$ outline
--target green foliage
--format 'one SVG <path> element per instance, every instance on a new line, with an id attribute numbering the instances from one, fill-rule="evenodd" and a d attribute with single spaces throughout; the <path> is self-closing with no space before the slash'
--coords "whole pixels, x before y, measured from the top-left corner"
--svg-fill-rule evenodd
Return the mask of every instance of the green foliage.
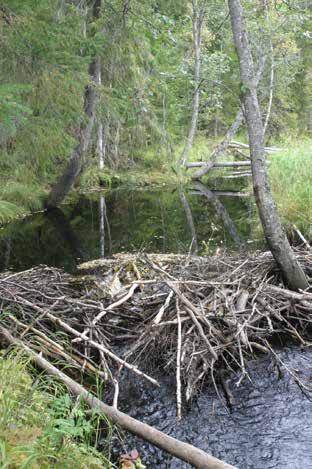
<path id="1" fill-rule="evenodd" d="M 100 468 L 111 467 L 107 459 L 90 445 L 90 438 L 95 430 L 95 420 L 86 415 L 86 411 L 80 403 L 74 404 L 69 395 L 58 386 L 54 391 L 50 383 L 49 391 L 41 389 L 40 384 L 34 383 L 27 370 L 27 362 L 18 356 L 0 359 L 0 465 L 4 468 L 62 468 Z"/>
<path id="2" fill-rule="evenodd" d="M 31 184 L 24 184 L 17 182 L 10 182 L 4 186 L 0 192 L 2 198 L 10 202 L 19 201 L 20 205 L 27 211 L 40 211 L 43 207 L 44 194 L 40 186 L 36 186 Z"/>
<path id="3" fill-rule="evenodd" d="M 22 215 L 24 210 L 20 207 L 14 204 L 4 200 L 0 200 L 0 225 L 3 224 L 7 223 L 12 220 Z"/>
<path id="4" fill-rule="evenodd" d="M 11 84 L 1 85 L 0 83 L 0 135 L 2 138 L 15 136 L 18 128 L 27 122 L 27 118 L 31 115 L 32 111 L 29 107 L 23 104 L 22 99 L 23 95 L 30 91 L 32 87 L 25 85 L 19 85 Z"/>
<path id="5" fill-rule="evenodd" d="M 97 131 L 93 133 L 91 151 L 85 167 L 92 161 L 92 168 L 80 179 L 84 188 L 110 184 L 110 171 L 116 176 L 116 171 L 134 170 L 136 165 L 139 172 L 171 174 L 183 148 L 189 126 L 194 88 L 194 56 L 192 30 L 192 6 L 190 0 L 153 2 L 146 0 L 133 2 L 128 12 L 123 0 L 112 0 L 105 5 L 98 20 L 91 23 L 82 2 L 66 2 L 55 0 L 10 0 L 1 3 L 0 24 L 0 182 L 6 195 L 0 193 L 1 199 L 25 206 L 26 210 L 40 208 L 42 198 L 37 188 L 48 189 L 62 171 L 77 142 L 83 113 L 85 87 L 89 82 L 88 66 L 95 53 L 102 58 L 102 84 L 98 85 L 99 101 L 96 118 L 103 123 L 106 154 L 106 171 L 98 177 L 92 157 L 96 152 Z M 266 13 L 261 2 L 246 1 L 244 5 L 256 68 L 260 52 L 267 54 L 263 78 L 259 86 L 259 94 L 264 116 L 269 102 L 271 66 L 270 45 L 272 41 L 274 53 L 274 75 L 273 104 L 267 137 L 273 139 L 286 133 L 306 132 L 311 129 L 312 64 L 310 49 L 311 13 L 304 3 L 299 6 L 294 2 L 279 2 Z M 240 87 L 239 70 L 227 9 L 223 0 L 206 1 L 207 12 L 202 31 L 200 102 L 197 139 L 190 156 L 191 160 L 206 159 L 210 153 L 210 148 L 206 148 L 206 139 L 218 141 L 232 122 L 240 103 L 240 94 L 245 91 Z M 26 185 L 36 189 L 32 198 L 27 194 Z"/>
<path id="6" fill-rule="evenodd" d="M 285 148 L 281 153 L 274 155 L 270 158 L 270 174 L 272 187 L 279 210 L 285 224 L 290 225 L 296 224 L 308 239 L 312 239 L 312 227 L 311 223 L 312 215 L 312 173 L 309 169 L 312 163 L 312 156 L 311 149 L 312 143 L 311 139 L 302 139 L 301 142 L 291 140 L 287 140 L 281 143 L 281 146 Z"/>

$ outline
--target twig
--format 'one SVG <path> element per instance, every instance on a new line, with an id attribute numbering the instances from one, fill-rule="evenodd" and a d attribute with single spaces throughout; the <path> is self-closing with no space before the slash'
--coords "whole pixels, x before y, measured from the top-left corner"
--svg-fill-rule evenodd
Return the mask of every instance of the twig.
<path id="1" fill-rule="evenodd" d="M 177 320 L 178 322 L 178 331 L 177 354 L 176 377 L 176 390 L 177 412 L 177 420 L 181 420 L 182 416 L 182 403 L 181 380 L 181 359 L 182 337 L 182 327 L 180 313 L 179 303 L 179 299 L 177 297 L 176 299 Z"/>

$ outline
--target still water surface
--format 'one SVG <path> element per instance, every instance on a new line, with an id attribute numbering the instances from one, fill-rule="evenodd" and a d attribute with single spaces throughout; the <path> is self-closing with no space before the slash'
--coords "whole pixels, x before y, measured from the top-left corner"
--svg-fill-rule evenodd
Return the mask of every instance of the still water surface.
<path id="1" fill-rule="evenodd" d="M 252 202 L 249 197 L 223 196 L 209 190 L 203 196 L 193 189 L 186 191 L 175 189 L 157 190 L 115 190 L 105 194 L 97 193 L 80 197 L 76 202 L 48 214 L 40 213 L 11 224 L 0 230 L 0 270 L 8 269 L 21 270 L 40 264 L 62 267 L 69 271 L 73 271 L 77 262 L 106 256 L 119 252 L 132 252 L 142 250 L 146 252 L 181 253 L 196 252 L 214 253 L 218 249 L 232 251 L 243 247 L 252 237 Z"/>
<path id="2" fill-rule="evenodd" d="M 193 444 L 221 459 L 241 469 L 312 469 L 312 394 L 306 395 L 282 365 L 279 370 L 272 358 L 263 356 L 249 364 L 250 382 L 246 380 L 238 389 L 236 385 L 238 378 L 233 375 L 228 384 L 234 398 L 234 403 L 231 410 L 221 403 L 212 387 L 207 387 L 184 414 L 183 420 L 178 424 L 175 415 L 175 387 L 173 383 L 163 382 L 162 388 L 156 390 L 138 386 L 137 382 L 129 385 L 124 392 L 125 405 L 124 409 L 136 417 L 182 440 Z M 290 345 L 277 351 L 279 357 L 289 369 L 309 387 L 312 383 L 312 347 L 301 350 L 297 346 Z M 161 451 L 138 440 L 127 440 L 128 447 L 138 447 L 142 453 L 148 468 L 178 469 L 191 467 L 181 461 L 167 458 Z"/>

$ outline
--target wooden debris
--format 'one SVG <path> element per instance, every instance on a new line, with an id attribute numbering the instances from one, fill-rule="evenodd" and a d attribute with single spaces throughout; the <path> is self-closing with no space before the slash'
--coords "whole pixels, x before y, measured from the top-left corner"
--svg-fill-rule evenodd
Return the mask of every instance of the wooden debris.
<path id="1" fill-rule="evenodd" d="M 309 343 L 307 330 L 312 321 L 312 289 L 302 292 L 292 292 L 284 288 L 277 268 L 269 252 L 249 255 L 205 257 L 172 255 L 116 255 L 111 258 L 86 263 L 80 266 L 79 272 L 84 274 L 74 278 L 58 269 L 41 266 L 15 274 L 5 273 L 0 275 L 0 301 L 1 307 L 0 324 L 15 337 L 19 337 L 25 345 L 49 358 L 61 359 L 85 374 L 98 376 L 111 382 L 117 397 L 120 384 L 116 381 L 124 369 L 157 386 L 159 382 L 152 376 L 153 371 L 146 372 L 146 365 L 152 361 L 159 364 L 168 372 L 176 375 L 178 416 L 181 412 L 182 400 L 193 396 L 201 387 L 204 380 L 216 381 L 214 374 L 227 369 L 235 370 L 239 384 L 248 373 L 248 363 L 259 351 L 268 353 L 267 343 L 275 333 L 285 333 L 304 345 Z M 312 254 L 310 250 L 296 250 L 297 257 L 309 277 L 312 273 Z M 117 271 L 120 284 L 121 298 L 112 297 L 108 289 L 98 290 L 98 285 L 109 284 Z"/>

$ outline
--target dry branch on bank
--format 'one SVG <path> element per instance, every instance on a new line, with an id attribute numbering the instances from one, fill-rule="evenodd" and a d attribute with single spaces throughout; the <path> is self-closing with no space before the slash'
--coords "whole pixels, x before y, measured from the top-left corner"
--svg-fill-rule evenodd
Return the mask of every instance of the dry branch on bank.
<path id="1" fill-rule="evenodd" d="M 248 361 L 258 352 L 271 352 L 267 345 L 275 333 L 287 334 L 304 345 L 308 344 L 308 329 L 312 320 L 312 290 L 297 293 L 284 289 L 270 252 L 242 256 L 209 258 L 192 256 L 166 255 L 117 255 L 111 258 L 86 263 L 80 266 L 78 276 L 72 276 L 57 269 L 41 266 L 19 273 L 7 273 L 0 276 L 1 325 L 31 349 L 51 359 L 58 359 L 87 374 L 95 374 L 115 385 L 123 369 L 154 385 L 159 385 L 148 362 L 158 363 L 170 373 L 176 373 L 178 409 L 179 417 L 181 413 L 181 401 L 190 399 L 206 379 L 215 383 L 219 370 L 231 370 L 236 373 L 238 383 L 248 376 Z M 308 251 L 297 251 L 297 257 L 309 277 L 312 273 L 312 252 Z"/>

